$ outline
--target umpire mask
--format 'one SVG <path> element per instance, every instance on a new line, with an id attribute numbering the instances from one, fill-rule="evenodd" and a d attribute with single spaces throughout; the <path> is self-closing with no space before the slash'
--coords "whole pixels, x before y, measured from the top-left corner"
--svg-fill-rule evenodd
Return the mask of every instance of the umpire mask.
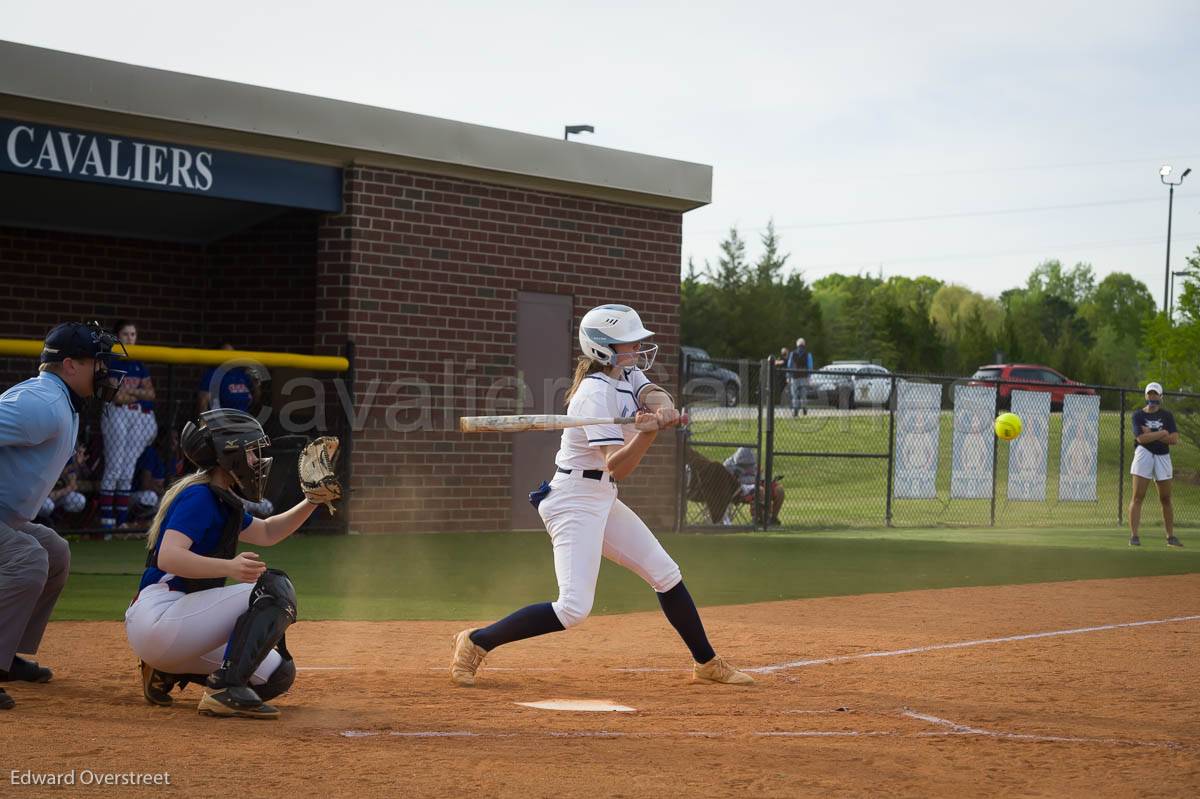
<path id="1" fill-rule="evenodd" d="M 123 370 L 111 368 L 113 358 L 128 358 L 127 352 L 116 336 L 103 329 L 98 322 L 85 323 L 79 322 L 69 322 L 55 326 L 46 337 L 40 359 L 44 363 L 60 363 L 67 358 L 78 359 L 92 358 L 94 362 L 93 385 L 93 396 L 104 403 L 111 402 L 126 374 Z"/>
<path id="2" fill-rule="evenodd" d="M 262 500 L 273 459 L 264 456 L 270 442 L 261 425 L 255 417 L 242 411 L 230 409 L 214 409 L 201 414 L 199 424 L 188 422 L 181 434 L 181 447 L 186 457 L 203 470 L 219 466 L 231 474 L 234 480 L 236 494 L 249 501 L 256 502 Z"/>

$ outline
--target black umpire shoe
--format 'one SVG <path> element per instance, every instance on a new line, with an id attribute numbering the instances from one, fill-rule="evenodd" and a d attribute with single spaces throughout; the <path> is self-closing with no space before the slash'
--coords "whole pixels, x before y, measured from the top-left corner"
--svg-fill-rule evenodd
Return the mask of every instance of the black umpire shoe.
<path id="1" fill-rule="evenodd" d="M 0 689 L 0 710 L 7 710 L 15 707 L 15 701 L 2 689 Z"/>
<path id="2" fill-rule="evenodd" d="M 0 670 L 0 682 L 21 681 L 35 683 L 47 683 L 53 678 L 53 672 L 48 668 L 39 666 L 36 662 L 28 661 L 18 656 L 14 656 L 13 660 L 8 670 Z"/>

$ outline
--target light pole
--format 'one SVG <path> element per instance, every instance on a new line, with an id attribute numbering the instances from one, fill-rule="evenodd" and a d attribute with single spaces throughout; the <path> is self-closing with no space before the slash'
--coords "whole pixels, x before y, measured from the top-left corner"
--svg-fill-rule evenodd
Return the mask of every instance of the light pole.
<path id="1" fill-rule="evenodd" d="M 569 135 L 582 133 L 583 132 L 594 133 L 595 131 L 593 125 L 580 124 L 582 125 L 567 125 L 564 129 L 564 141 L 568 140 Z"/>
<path id="2" fill-rule="evenodd" d="M 1187 167 L 1181 174 L 1178 181 L 1167 180 L 1172 170 L 1171 165 L 1163 165 L 1160 170 L 1160 181 L 1165 185 L 1169 185 L 1169 200 L 1168 223 L 1164 291 L 1164 302 L 1162 307 L 1167 314 L 1169 322 L 1170 316 L 1169 304 L 1170 300 L 1170 287 L 1171 279 L 1170 256 L 1171 228 L 1173 205 L 1173 193 L 1176 186 L 1181 185 L 1183 181 L 1190 173 L 1191 169 Z"/>
<path id="3" fill-rule="evenodd" d="M 1168 304 L 1168 320 L 1172 319 L 1171 318 L 1173 308 L 1174 278 L 1188 276 L 1189 272 L 1185 270 L 1180 271 L 1171 271 L 1171 286 Z"/>

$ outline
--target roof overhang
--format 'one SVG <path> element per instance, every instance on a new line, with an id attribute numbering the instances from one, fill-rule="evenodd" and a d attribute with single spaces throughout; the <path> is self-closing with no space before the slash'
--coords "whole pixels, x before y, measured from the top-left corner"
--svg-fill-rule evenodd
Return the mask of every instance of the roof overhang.
<path id="1" fill-rule="evenodd" d="M 166 71 L 14 43 L 0 40 L 0 115 L 121 135 L 140 136 L 178 143 L 224 148 L 254 154 L 340 166 L 358 164 L 411 170 L 684 212 L 711 203 L 712 171 L 711 166 L 640 154 L 256 86 Z"/>

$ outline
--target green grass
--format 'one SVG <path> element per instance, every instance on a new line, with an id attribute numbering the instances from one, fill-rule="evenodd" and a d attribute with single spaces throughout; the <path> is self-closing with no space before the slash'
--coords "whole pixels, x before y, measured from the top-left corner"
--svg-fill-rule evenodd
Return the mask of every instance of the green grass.
<path id="1" fill-rule="evenodd" d="M 1100 413 L 1097 501 L 1091 502 L 1057 502 L 1062 415 L 1051 413 L 1045 502 L 1007 501 L 1008 445 L 998 441 L 996 523 L 998 527 L 1090 527 L 1113 530 L 1118 525 L 1118 505 L 1127 506 L 1132 486 L 1128 471 L 1133 449 L 1130 431 L 1126 431 L 1126 457 L 1120 458 L 1120 414 L 1115 412 Z M 886 510 L 887 460 L 776 456 L 775 474 L 782 474 L 787 498 L 780 518 L 786 526 L 811 528 L 883 526 Z M 848 413 L 824 411 L 793 419 L 786 414 L 775 421 L 775 452 L 887 453 L 889 430 L 887 413 Z M 989 525 L 991 500 L 950 499 L 953 413 L 944 411 L 941 417 L 937 483 L 938 499 L 893 501 L 893 524 L 900 527 L 961 526 Z M 1187 442 L 1171 449 L 1175 468 L 1174 499 L 1177 525 L 1181 528 L 1200 527 L 1200 449 Z M 757 419 L 708 421 L 702 419 L 691 422 L 691 440 L 754 444 L 758 441 Z M 720 462 L 733 452 L 729 446 L 694 445 L 703 456 Z M 1148 523 L 1158 524 L 1162 518 L 1152 491 L 1143 512 Z M 704 513 L 698 504 L 689 505 L 689 518 L 701 522 Z M 1123 497 L 1118 501 L 1119 485 L 1123 483 Z"/>
<path id="2" fill-rule="evenodd" d="M 1200 539 L 1183 538 L 1188 549 L 1168 549 L 1157 531 L 1145 530 L 1141 549 L 1129 549 L 1126 534 L 1118 530 L 987 530 L 911 529 L 699 535 L 661 534 L 660 539 L 682 567 L 690 589 L 702 606 L 962 586 L 976 586 L 1200 572 Z M 297 586 L 302 619 L 492 619 L 527 603 L 552 599 L 557 592 L 549 543 L 545 533 L 461 534 L 362 537 L 300 537 L 273 548 L 259 550 L 270 565 L 287 570 Z M 139 541 L 95 542 L 73 543 L 73 575 L 56 609 L 55 619 L 120 619 L 137 586 L 145 553 Z M 656 609 L 655 595 L 635 576 L 606 562 L 602 569 L 594 613 L 615 613 Z"/>

